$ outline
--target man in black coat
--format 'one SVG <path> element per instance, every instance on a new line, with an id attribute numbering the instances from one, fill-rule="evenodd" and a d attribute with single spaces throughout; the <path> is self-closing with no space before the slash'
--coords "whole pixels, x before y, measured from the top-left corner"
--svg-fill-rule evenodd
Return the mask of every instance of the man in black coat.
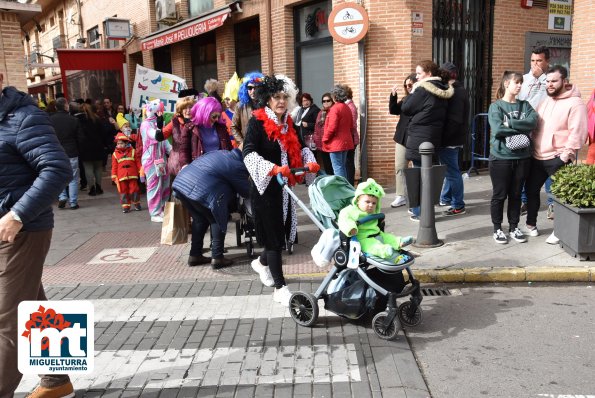
<path id="1" fill-rule="evenodd" d="M 17 366 L 18 304 L 27 300 L 47 300 L 41 281 L 44 262 L 50 246 L 53 224 L 52 203 L 71 177 L 72 173 L 68 158 L 57 139 L 47 113 L 38 108 L 30 96 L 11 87 L 7 87 L 0 93 L 0 397 L 12 396 L 22 377 Z M 74 396 L 73 387 L 67 375 L 43 375 L 33 396 Z M 0 90 L 3 82 L 3 76 L 0 72 Z"/>
<path id="2" fill-rule="evenodd" d="M 78 202 L 79 182 L 80 177 L 79 168 L 79 145 L 82 136 L 78 119 L 69 114 L 69 104 L 64 97 L 56 99 L 56 107 L 57 111 L 49 116 L 59 141 L 70 160 L 72 171 L 72 179 L 69 184 L 59 195 L 59 208 L 64 208 L 69 199 L 71 209 L 75 210 L 79 208 Z"/>
<path id="3" fill-rule="evenodd" d="M 446 165 L 446 173 L 440 199 L 440 203 L 444 205 L 450 205 L 448 209 L 442 213 L 446 216 L 453 216 L 465 214 L 464 191 L 464 186 L 459 164 L 459 152 L 467 140 L 469 113 L 470 107 L 468 94 L 462 83 L 457 80 L 457 68 L 452 62 L 447 62 L 442 64 L 440 69 L 448 73 L 450 78 L 449 83 L 454 89 L 454 93 L 448 102 L 446 121 L 442 138 L 442 147 L 438 149 L 437 153 L 441 164 Z"/>

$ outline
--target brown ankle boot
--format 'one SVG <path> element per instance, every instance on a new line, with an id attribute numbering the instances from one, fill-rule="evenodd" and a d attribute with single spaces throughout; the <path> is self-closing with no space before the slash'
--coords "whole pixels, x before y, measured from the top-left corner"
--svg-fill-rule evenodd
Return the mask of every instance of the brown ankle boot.
<path id="1" fill-rule="evenodd" d="M 28 397 L 31 398 L 68 398 L 75 397 L 73 386 L 71 382 L 68 382 L 64 384 L 56 387 L 43 387 L 39 384 Z"/>

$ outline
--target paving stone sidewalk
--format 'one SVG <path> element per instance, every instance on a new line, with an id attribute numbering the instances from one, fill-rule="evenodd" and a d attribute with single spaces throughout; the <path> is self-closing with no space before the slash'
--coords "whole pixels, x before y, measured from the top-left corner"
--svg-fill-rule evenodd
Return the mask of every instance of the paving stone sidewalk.
<path id="1" fill-rule="evenodd" d="M 77 397 L 337 397 L 430 397 L 406 338 L 401 331 L 396 341 L 388 342 L 377 338 L 368 323 L 348 321 L 322 309 L 319 320 L 313 328 L 300 327 L 292 320 L 287 309 L 271 301 L 271 288 L 263 287 L 259 281 L 244 280 L 227 282 L 206 281 L 201 282 L 108 285 L 104 284 L 48 287 L 47 293 L 49 300 L 90 300 L 95 306 L 95 371 L 91 374 L 72 377 Z M 17 397 L 22 397 L 36 385 L 37 375 L 26 375 L 19 387 Z M 290 285 L 291 290 L 314 291 L 320 282 L 304 280 Z"/>

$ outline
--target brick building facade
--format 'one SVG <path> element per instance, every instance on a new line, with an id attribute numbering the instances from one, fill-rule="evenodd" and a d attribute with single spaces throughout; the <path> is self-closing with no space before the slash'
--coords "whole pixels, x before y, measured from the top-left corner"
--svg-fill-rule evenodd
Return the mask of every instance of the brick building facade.
<path id="1" fill-rule="evenodd" d="M 142 43 L 159 29 L 171 30 L 176 28 L 156 23 L 155 0 L 102 1 L 82 0 L 79 17 L 75 0 L 42 0 L 43 12 L 37 20 L 47 29 L 40 33 L 33 22 L 21 24 L 32 40 L 25 43 L 25 52 L 32 53 L 31 42 L 39 44 L 44 51 L 52 46 L 52 37 L 65 35 L 63 46 L 72 47 L 83 37 L 89 47 L 89 31 L 96 26 L 101 48 L 112 44 L 125 49 L 131 90 L 136 63 L 151 68 L 163 68 L 201 89 L 205 76 L 215 77 L 223 83 L 234 73 L 255 65 L 265 73 L 283 73 L 294 79 L 304 90 L 313 92 L 315 101 L 320 105 L 320 94 L 337 82 L 348 84 L 354 90 L 354 102 L 367 111 L 360 116 L 367 133 L 366 149 L 368 175 L 376 178 L 383 184 L 392 185 L 394 147 L 391 139 L 398 118 L 388 115 L 388 95 L 393 86 L 402 82 L 421 59 L 433 59 L 439 62 L 459 59 L 468 61 L 468 55 L 449 60 L 437 51 L 437 46 L 449 37 L 438 37 L 439 24 L 457 24 L 449 19 L 456 10 L 471 9 L 471 2 L 479 11 L 464 17 L 491 20 L 478 35 L 480 42 L 479 62 L 459 65 L 468 76 L 477 75 L 473 92 L 480 97 L 476 112 L 485 111 L 495 92 L 503 70 L 528 71 L 527 43 L 536 43 L 551 33 L 558 41 L 561 32 L 548 30 L 548 10 L 537 1 L 532 9 L 521 8 L 518 0 L 488 0 L 476 2 L 469 0 L 420 0 L 366 0 L 360 2 L 367 11 L 370 19 L 369 31 L 362 45 L 366 72 L 360 75 L 358 44 L 344 45 L 330 39 L 324 23 L 318 24 L 319 32 L 311 36 L 303 34 L 306 17 L 327 15 L 331 8 L 345 0 L 246 0 L 241 3 L 241 12 L 231 12 L 224 24 L 211 32 L 152 50 L 142 50 Z M 593 70 L 589 62 L 594 52 L 589 23 L 595 16 L 595 5 L 588 1 L 576 1 L 574 6 L 571 66 L 570 70 L 571 80 L 579 85 L 586 100 L 593 87 Z M 177 22 L 183 23 L 200 17 L 211 10 L 224 9 L 234 2 L 230 0 L 195 1 L 191 0 L 175 0 Z M 105 38 L 103 20 L 108 16 L 127 19 L 131 22 L 133 37 L 127 41 L 109 42 Z M 412 31 L 412 13 L 423 16 L 423 33 Z M 29 81 L 30 85 L 42 83 L 57 72 L 46 70 L 46 75 Z M 328 67 L 318 67 L 310 60 L 322 58 Z M 2 20 L 2 31 L 10 30 L 6 24 L 11 22 Z M 206 5 L 208 10 L 197 14 L 197 8 Z M 561 49 L 562 56 L 570 55 L 570 50 Z M 55 26 L 50 29 L 50 20 L 53 16 Z"/>

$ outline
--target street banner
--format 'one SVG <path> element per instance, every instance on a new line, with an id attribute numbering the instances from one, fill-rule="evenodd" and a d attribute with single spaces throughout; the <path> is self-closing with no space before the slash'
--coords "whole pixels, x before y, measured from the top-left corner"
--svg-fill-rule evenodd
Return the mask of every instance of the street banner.
<path id="1" fill-rule="evenodd" d="M 175 106 L 178 99 L 178 94 L 180 90 L 187 88 L 186 81 L 178 76 L 157 71 L 137 65 L 130 106 L 131 109 L 140 109 L 145 102 L 156 99 L 160 99 L 164 103 L 165 112 L 171 113 L 175 112 Z"/>

